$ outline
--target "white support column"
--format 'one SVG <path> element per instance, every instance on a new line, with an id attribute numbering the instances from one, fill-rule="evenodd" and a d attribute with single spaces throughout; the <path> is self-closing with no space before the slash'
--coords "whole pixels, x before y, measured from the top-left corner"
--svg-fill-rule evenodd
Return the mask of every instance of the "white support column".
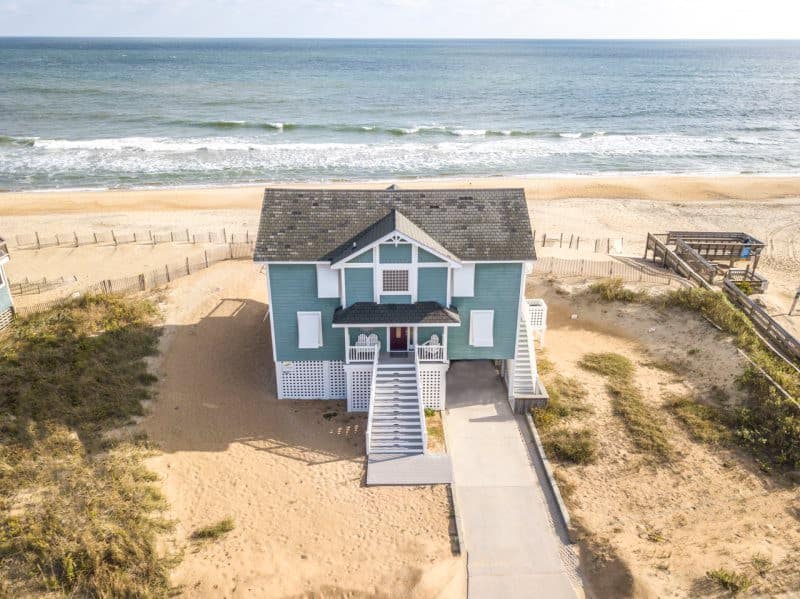
<path id="1" fill-rule="evenodd" d="M 348 363 L 350 362 L 350 351 L 349 353 L 350 346 L 350 342 L 349 327 L 344 327 L 345 345 L 345 351 L 346 349 L 345 358 L 345 362 Z"/>
<path id="2" fill-rule="evenodd" d="M 409 284 L 411 295 L 411 302 L 416 304 L 418 296 L 418 246 L 412 242 L 411 247 L 412 252 L 411 263 L 411 267 L 409 271 Z"/>
<path id="3" fill-rule="evenodd" d="M 449 359 L 448 358 L 448 331 L 449 327 L 443 327 L 442 342 L 445 360 Z"/>

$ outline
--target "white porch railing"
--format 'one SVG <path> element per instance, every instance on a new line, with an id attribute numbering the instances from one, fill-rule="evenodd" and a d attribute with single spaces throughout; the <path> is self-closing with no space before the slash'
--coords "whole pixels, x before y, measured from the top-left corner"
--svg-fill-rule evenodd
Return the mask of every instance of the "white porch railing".
<path id="1" fill-rule="evenodd" d="M 529 332 L 538 334 L 540 343 L 543 347 L 547 323 L 547 306 L 543 299 L 536 298 L 534 299 L 525 299 L 522 307 L 527 309 L 525 316 Z"/>
<path id="2" fill-rule="evenodd" d="M 348 348 L 348 363 L 353 362 L 371 362 L 375 360 L 379 353 L 380 349 L 380 345 L 353 345 Z"/>
<path id="3" fill-rule="evenodd" d="M 418 400 L 418 408 L 422 442 L 423 454 L 428 454 L 428 438 L 426 418 L 423 397 L 422 388 L 419 374 L 420 370 L 419 361 L 419 353 L 415 351 L 415 375 Z M 423 345 L 418 347 L 423 347 Z"/>
<path id="4" fill-rule="evenodd" d="M 441 345 L 426 344 L 421 344 L 416 347 L 416 354 L 415 358 L 417 362 L 427 362 L 431 361 L 438 362 L 446 362 L 445 346 Z"/>
<path id="5" fill-rule="evenodd" d="M 374 403 L 377 379 L 377 368 L 379 359 L 380 347 L 380 342 L 377 345 L 367 346 L 375 349 L 372 363 L 373 365 L 372 370 L 369 397 L 368 420 L 366 430 L 366 452 L 369 456 L 371 444 L 371 433 L 374 410 Z"/>

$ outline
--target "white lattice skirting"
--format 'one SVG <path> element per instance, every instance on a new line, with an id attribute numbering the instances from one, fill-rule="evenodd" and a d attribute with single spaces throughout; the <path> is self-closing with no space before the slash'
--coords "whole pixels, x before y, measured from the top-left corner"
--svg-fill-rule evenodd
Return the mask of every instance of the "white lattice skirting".
<path id="1" fill-rule="evenodd" d="M 419 378 L 423 403 L 424 407 L 436 410 L 441 410 L 445 409 L 446 388 L 446 378 L 447 364 L 432 364 L 430 365 L 420 365 L 419 370 Z"/>
<path id="2" fill-rule="evenodd" d="M 365 412 L 369 410 L 369 397 L 372 378 L 372 366 L 346 366 L 345 370 L 347 374 L 347 385 L 348 411 L 361 412 Z"/>
<path id="3" fill-rule="evenodd" d="M 13 309 L 9 308 L 3 311 L 0 311 L 0 330 L 4 329 L 10 325 L 13 319 Z"/>
<path id="4" fill-rule="evenodd" d="M 343 361 L 298 361 L 288 362 L 276 362 L 276 375 L 278 399 L 318 399 L 322 400 L 337 399 L 345 399 L 347 395 L 346 379 Z"/>

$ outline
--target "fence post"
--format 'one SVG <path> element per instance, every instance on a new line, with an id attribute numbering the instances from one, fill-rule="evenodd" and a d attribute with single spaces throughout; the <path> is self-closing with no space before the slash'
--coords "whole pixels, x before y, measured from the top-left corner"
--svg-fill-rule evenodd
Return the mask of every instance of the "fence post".
<path id="1" fill-rule="evenodd" d="M 170 282 L 170 276 L 168 266 L 169 265 L 165 265 L 165 269 L 166 277 L 167 282 Z"/>
<path id="2" fill-rule="evenodd" d="M 542 247 L 545 247 L 547 238 L 547 236 L 546 231 L 544 234 L 543 232 Z"/>
<path id="3" fill-rule="evenodd" d="M 39 236 L 38 232 L 35 232 L 36 243 L 37 245 L 37 249 L 41 249 L 40 239 Z"/>
<path id="4" fill-rule="evenodd" d="M 249 243 L 249 229 L 246 229 L 246 242 Z"/>
<path id="5" fill-rule="evenodd" d="M 224 244 L 225 243 L 227 243 L 227 233 L 225 228 L 222 229 L 223 235 Z"/>
<path id="6" fill-rule="evenodd" d="M 576 250 L 579 250 L 580 242 L 581 239 L 580 236 L 578 236 L 576 242 Z"/>
<path id="7" fill-rule="evenodd" d="M 150 241 L 153 241 L 153 237 L 152 230 L 148 230 L 148 237 Z"/>
<path id="8" fill-rule="evenodd" d="M 118 243 L 115 234 L 113 230 L 111 230 L 111 233 L 114 245 L 116 246 Z"/>
<path id="9" fill-rule="evenodd" d="M 174 242 L 174 232 L 170 231 L 170 236 L 171 242 Z"/>
<path id="10" fill-rule="evenodd" d="M 136 243 L 137 243 L 137 236 L 135 230 L 133 233 L 133 242 Z"/>
<path id="11" fill-rule="evenodd" d="M 55 237 L 57 242 L 57 246 L 60 246 L 60 239 L 58 234 L 55 234 Z"/>
<path id="12" fill-rule="evenodd" d="M 75 247 L 78 247 L 79 244 L 78 239 L 77 233 L 74 231 L 73 230 L 74 242 Z"/>
<path id="13" fill-rule="evenodd" d="M 599 252 L 598 251 L 598 247 L 599 239 L 595 239 L 594 250 L 595 253 Z"/>
<path id="14" fill-rule="evenodd" d="M 190 235 L 188 227 L 186 230 L 186 239 L 187 245 L 190 241 Z"/>
<path id="15" fill-rule="evenodd" d="M 188 255 L 185 259 L 186 270 L 186 274 L 189 275 L 190 273 L 189 260 Z"/>
<path id="16" fill-rule="evenodd" d="M 562 248 L 563 246 L 563 231 L 560 235 L 559 248 Z"/>
<path id="17" fill-rule="evenodd" d="M 93 234 L 94 239 L 94 243 L 97 244 L 98 244 L 98 241 L 97 234 L 95 231 Z"/>
<path id="18" fill-rule="evenodd" d="M 208 231 L 208 242 L 211 243 L 212 241 L 212 235 L 211 231 Z"/>
<path id="19" fill-rule="evenodd" d="M 610 254 L 611 245 L 610 244 L 610 238 L 608 238 L 607 241 L 607 254 Z"/>
<path id="20" fill-rule="evenodd" d="M 205 268 L 208 268 L 209 266 L 208 255 L 207 250 L 204 250 Z"/>

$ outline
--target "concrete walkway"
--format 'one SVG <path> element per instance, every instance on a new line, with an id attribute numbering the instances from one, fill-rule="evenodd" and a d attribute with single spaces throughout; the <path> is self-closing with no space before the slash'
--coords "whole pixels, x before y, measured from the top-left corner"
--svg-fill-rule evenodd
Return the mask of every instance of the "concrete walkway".
<path id="1" fill-rule="evenodd" d="M 550 599 L 577 597 L 561 558 L 564 543 L 556 530 L 541 482 L 538 478 L 523 434 L 506 398 L 506 390 L 490 362 L 454 362 L 448 373 L 446 424 L 448 451 L 452 459 L 454 484 L 453 491 L 461 522 L 462 541 L 468 557 L 469 599 L 498 598 L 508 599 L 540 597 Z"/>

